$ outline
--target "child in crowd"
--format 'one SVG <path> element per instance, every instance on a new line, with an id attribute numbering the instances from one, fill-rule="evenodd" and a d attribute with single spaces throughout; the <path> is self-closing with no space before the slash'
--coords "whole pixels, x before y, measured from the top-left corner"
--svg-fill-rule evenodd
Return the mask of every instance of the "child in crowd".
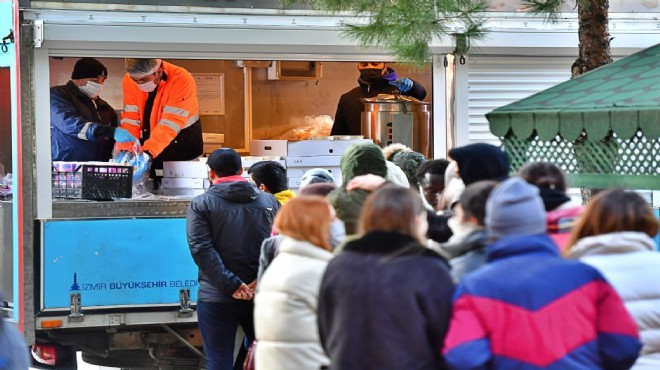
<path id="1" fill-rule="evenodd" d="M 254 164 L 248 169 L 248 173 L 251 179 L 257 186 L 261 190 L 271 194 L 276 198 L 281 205 L 283 205 L 291 199 L 295 197 L 295 193 L 288 188 L 288 180 L 286 170 L 281 164 L 275 161 L 262 161 Z"/>
<path id="2" fill-rule="evenodd" d="M 518 177 L 512 177 L 496 186 L 487 200 L 485 222 L 487 229 L 495 241 L 486 248 L 487 264 L 463 279 L 454 298 L 452 319 L 444 350 L 446 360 L 452 370 L 473 369 L 559 369 L 566 370 L 589 369 L 629 369 L 637 358 L 641 347 L 636 326 L 617 293 L 597 270 L 586 264 L 561 258 L 555 244 L 546 233 L 545 210 L 537 188 Z"/>
<path id="3" fill-rule="evenodd" d="M 464 276 L 482 266 L 486 260 L 485 248 L 488 240 L 488 234 L 484 224 L 486 200 L 497 183 L 485 180 L 476 182 L 467 187 L 460 196 L 458 204 L 454 208 L 455 213 L 447 222 L 453 234 L 449 241 L 441 246 L 442 253 L 450 258 L 451 272 L 454 282 L 459 283 Z"/>

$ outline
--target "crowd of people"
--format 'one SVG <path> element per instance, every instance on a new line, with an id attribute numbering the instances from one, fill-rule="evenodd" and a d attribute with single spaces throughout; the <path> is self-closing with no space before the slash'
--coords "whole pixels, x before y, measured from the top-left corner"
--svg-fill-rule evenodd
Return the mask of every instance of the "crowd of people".
<path id="1" fill-rule="evenodd" d="M 309 170 L 297 195 L 281 184 L 287 173 L 271 163 L 256 164 L 250 171 L 251 183 L 241 176 L 240 156 L 231 149 L 218 149 L 208 160 L 214 186 L 191 202 L 188 217 L 188 238 L 193 256 L 200 269 L 198 315 L 208 369 L 288 369 L 571 369 L 660 369 L 660 291 L 653 282 L 660 278 L 660 257 L 653 239 L 660 225 L 645 200 L 635 191 L 607 188 L 582 207 L 566 195 L 567 185 L 562 170 L 550 162 L 531 163 L 512 174 L 506 152 L 489 144 L 474 144 L 452 149 L 447 159 L 430 160 L 402 145 L 385 148 L 366 142 L 349 147 L 341 156 L 342 185 L 335 184 L 331 175 L 322 169 Z M 246 337 L 238 350 L 234 345 L 237 326 L 242 326 Z"/>

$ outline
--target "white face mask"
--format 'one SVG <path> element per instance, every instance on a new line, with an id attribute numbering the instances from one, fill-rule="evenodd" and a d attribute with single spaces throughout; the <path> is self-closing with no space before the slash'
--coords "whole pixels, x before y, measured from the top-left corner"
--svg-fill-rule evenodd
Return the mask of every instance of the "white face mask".
<path id="1" fill-rule="evenodd" d="M 334 250 L 344 239 L 346 233 L 345 229 L 344 224 L 340 219 L 335 219 L 330 225 L 329 241 Z"/>
<path id="2" fill-rule="evenodd" d="M 144 84 L 138 84 L 138 86 L 141 91 L 149 93 L 155 90 L 157 86 L 158 85 L 154 83 L 154 80 L 151 80 L 151 81 L 143 83 Z"/>
<path id="3" fill-rule="evenodd" d="M 79 86 L 80 91 L 90 98 L 95 98 L 100 95 L 104 85 L 91 81 L 87 81 L 87 84 L 84 86 Z"/>

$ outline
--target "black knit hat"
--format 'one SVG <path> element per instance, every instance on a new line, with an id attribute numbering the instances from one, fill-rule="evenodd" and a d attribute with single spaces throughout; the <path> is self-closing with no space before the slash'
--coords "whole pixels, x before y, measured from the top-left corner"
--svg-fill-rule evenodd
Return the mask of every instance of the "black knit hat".
<path id="1" fill-rule="evenodd" d="M 220 177 L 236 175 L 241 172 L 242 166 L 241 156 L 235 151 L 229 148 L 221 148 L 212 152 L 207 161 L 207 165 L 219 175 Z"/>
<path id="2" fill-rule="evenodd" d="M 106 67 L 96 59 L 87 57 L 81 59 L 77 61 L 72 72 L 71 79 L 78 79 L 91 78 L 106 77 L 108 76 L 108 72 Z"/>

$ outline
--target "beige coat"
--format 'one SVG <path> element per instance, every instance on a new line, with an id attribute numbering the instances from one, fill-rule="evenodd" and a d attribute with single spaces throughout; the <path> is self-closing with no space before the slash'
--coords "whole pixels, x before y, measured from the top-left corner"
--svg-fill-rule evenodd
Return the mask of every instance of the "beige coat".
<path id="1" fill-rule="evenodd" d="M 318 297 L 321 280 L 327 264 L 333 255 L 329 252 L 306 242 L 286 237 L 281 243 L 278 254 L 265 272 L 259 284 L 255 300 L 255 331 L 258 342 L 255 357 L 255 365 L 256 369 L 281 370 L 317 370 L 322 366 L 328 365 L 330 361 L 326 356 L 320 344 L 317 322 Z"/>

